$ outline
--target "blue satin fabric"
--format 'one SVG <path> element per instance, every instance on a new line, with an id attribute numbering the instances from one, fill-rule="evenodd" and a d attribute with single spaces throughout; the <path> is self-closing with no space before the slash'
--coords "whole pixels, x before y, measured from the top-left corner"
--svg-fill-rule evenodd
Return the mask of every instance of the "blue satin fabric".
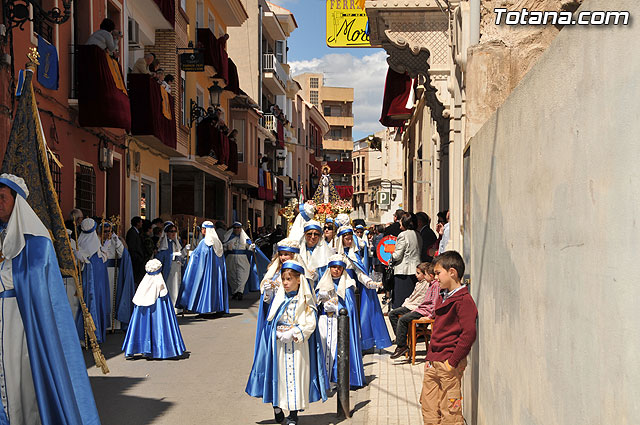
<path id="1" fill-rule="evenodd" d="M 98 344 L 104 342 L 106 338 L 106 328 L 110 325 L 111 307 L 111 300 L 107 267 L 105 263 L 99 258 L 97 254 L 90 256 L 89 263 L 84 264 L 82 272 L 82 281 L 84 300 L 96 326 L 96 336 Z M 78 309 L 76 317 L 76 326 L 80 340 L 84 341 L 84 325 L 81 309 Z"/>
<path id="2" fill-rule="evenodd" d="M 202 241 L 191 254 L 184 275 L 177 300 L 177 307 L 190 310 L 201 314 L 215 312 L 229 313 L 229 297 L 226 276 L 226 266 L 224 258 L 216 256 L 212 246 L 208 246 Z"/>
<path id="3" fill-rule="evenodd" d="M 266 322 L 261 337 L 260 343 L 245 391 L 251 396 L 261 398 L 264 403 L 270 403 L 278 407 L 278 359 L 276 330 L 278 321 L 293 298 L 288 297 L 280 306 L 273 320 Z M 317 328 L 306 342 L 309 344 L 309 359 L 310 375 L 309 398 L 310 403 L 320 400 L 326 401 L 329 382 L 323 359 L 324 355 Z"/>
<path id="4" fill-rule="evenodd" d="M 357 307 L 355 295 L 355 289 L 352 287 L 348 287 L 345 293 L 345 300 L 338 296 L 339 304 L 339 309 L 343 308 L 347 309 L 349 320 L 349 353 L 350 371 L 349 375 L 351 388 L 357 388 L 365 386 L 365 378 L 362 353 L 360 325 L 358 319 Z M 337 382 L 337 354 L 332 367 L 330 381 Z"/>
<path id="5" fill-rule="evenodd" d="M 384 318 L 376 290 L 368 288 L 358 281 L 355 270 L 351 269 L 347 269 L 347 273 L 356 281 L 361 295 L 359 316 L 362 342 L 362 349 L 365 350 L 375 347 L 382 349 L 391 346 L 391 341 Z"/>
<path id="6" fill-rule="evenodd" d="M 131 318 L 134 306 L 132 300 L 136 290 L 135 285 L 130 254 L 125 247 L 122 257 L 119 260 L 119 267 L 117 280 L 116 299 L 116 313 L 115 318 L 124 324 L 128 324 Z"/>
<path id="7" fill-rule="evenodd" d="M 135 306 L 122 348 L 126 356 L 132 356 L 136 354 L 141 354 L 148 358 L 163 359 L 181 356 L 186 349 L 169 295 L 159 297 L 152 306 Z"/>
<path id="8" fill-rule="evenodd" d="M 252 373 L 258 362 L 260 357 L 264 355 L 264 349 L 260 346 L 263 342 L 263 333 L 270 304 L 264 301 L 264 293 L 260 295 L 259 305 L 259 309 L 257 317 L 256 334 L 254 344 L 254 354 L 252 364 Z M 258 390 L 251 387 L 255 386 L 255 381 L 250 377 L 246 386 L 245 390 L 249 395 Z"/>
<path id="9" fill-rule="evenodd" d="M 43 425 L 101 424 L 98 415 L 73 319 L 53 245 L 49 239 L 37 236 L 25 235 L 25 246 L 19 255 L 12 260 L 13 276 L 17 300 L 23 322 L 40 416 Z"/>
<path id="10" fill-rule="evenodd" d="M 157 252 L 156 257 L 162 264 L 162 273 L 164 281 L 166 282 L 169 276 L 170 271 L 173 258 L 173 247 L 174 243 L 171 239 L 168 242 L 168 249 Z"/>
<path id="11" fill-rule="evenodd" d="M 260 291 L 260 283 L 267 270 L 270 261 L 260 249 L 256 245 L 255 252 L 255 256 L 251 251 L 247 251 L 247 258 L 249 259 L 251 270 L 248 281 L 245 287 L 244 293 Z M 247 243 L 251 244 L 251 240 L 247 240 Z"/>

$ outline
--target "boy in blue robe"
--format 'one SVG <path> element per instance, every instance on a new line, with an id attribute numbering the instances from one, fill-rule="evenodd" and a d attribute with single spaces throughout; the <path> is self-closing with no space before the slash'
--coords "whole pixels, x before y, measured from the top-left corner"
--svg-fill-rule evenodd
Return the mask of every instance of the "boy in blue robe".
<path id="1" fill-rule="evenodd" d="M 271 304 L 262 337 L 261 350 L 251 371 L 251 379 L 255 381 L 249 386 L 250 390 L 249 395 L 262 398 L 263 402 L 273 404 L 276 422 L 281 422 L 285 419 L 283 410 L 290 411 L 286 424 L 293 425 L 298 423 L 298 411 L 306 409 L 310 403 L 320 400 L 325 401 L 328 382 L 323 360 L 324 356 L 316 331 L 317 319 L 317 309 L 315 297 L 305 276 L 305 270 L 301 263 L 294 261 L 287 261 L 282 266 L 281 278 L 282 282 Z"/>

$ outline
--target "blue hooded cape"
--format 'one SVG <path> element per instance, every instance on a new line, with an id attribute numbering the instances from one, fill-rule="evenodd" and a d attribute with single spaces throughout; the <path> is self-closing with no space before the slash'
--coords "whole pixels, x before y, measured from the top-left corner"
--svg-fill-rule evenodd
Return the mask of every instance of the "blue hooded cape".
<path id="1" fill-rule="evenodd" d="M 169 276 L 173 259 L 173 244 L 176 243 L 172 240 L 168 240 L 168 248 L 164 250 L 157 252 L 156 257 L 162 264 L 162 272 L 163 278 L 166 282 Z"/>
<path id="2" fill-rule="evenodd" d="M 13 277 L 18 305 L 23 321 L 39 412 L 43 425 L 53 425 L 100 424 L 92 390 L 88 378 L 84 359 L 79 345 L 71 311 L 54 249 L 51 241 L 44 237 L 25 234 L 25 247 L 12 261 Z"/>
<path id="3" fill-rule="evenodd" d="M 362 353 L 360 326 L 358 318 L 358 314 L 354 287 L 348 287 L 345 292 L 345 300 L 338 296 L 339 305 L 339 309 L 343 308 L 347 309 L 349 321 L 349 357 L 350 369 L 349 378 L 350 387 L 354 389 L 365 386 L 365 378 Z M 337 382 L 337 354 L 336 356 L 331 371 L 330 382 Z"/>
<path id="4" fill-rule="evenodd" d="M 382 349 L 391 346 L 391 341 L 384 318 L 376 290 L 368 288 L 357 279 L 357 275 L 354 269 L 347 269 L 347 273 L 356 281 L 361 294 L 360 311 L 359 317 L 360 321 L 362 344 L 362 349 L 365 350 L 375 347 Z M 356 257 L 357 261 L 352 261 L 352 264 L 366 274 L 366 269 L 360 257 L 356 251 Z"/>
<path id="5" fill-rule="evenodd" d="M 106 329 L 111 322 L 111 296 L 109 292 L 110 288 L 107 266 L 96 253 L 91 256 L 88 263 L 85 264 L 81 274 L 84 299 L 96 327 L 96 338 L 98 343 L 103 343 L 106 338 Z M 76 316 L 76 324 L 80 340 L 84 341 L 84 324 L 81 310 L 79 309 Z"/>
<path id="6" fill-rule="evenodd" d="M 202 240 L 191 254 L 183 276 L 183 281 L 177 299 L 177 308 L 181 308 L 196 312 L 201 314 L 215 312 L 229 313 L 229 293 L 226 277 L 226 264 L 223 256 L 218 257 L 215 253 L 213 246 L 207 246 Z"/>
<path id="7" fill-rule="evenodd" d="M 117 283 L 115 307 L 116 306 L 115 318 L 124 324 L 128 324 L 130 321 L 134 306 L 132 300 L 136 290 L 130 254 L 125 247 L 122 257 L 119 260 L 119 266 Z"/>
<path id="8" fill-rule="evenodd" d="M 260 283 L 267 270 L 270 261 L 262 251 L 256 246 L 255 251 L 255 256 L 251 251 L 247 250 L 247 258 L 249 259 L 251 270 L 248 281 L 245 287 L 244 293 L 260 291 Z M 247 242 L 252 243 L 249 239 Z"/>
<path id="9" fill-rule="evenodd" d="M 264 403 L 269 403 L 278 406 L 278 363 L 276 330 L 278 321 L 293 298 L 287 297 L 280 306 L 273 320 L 266 322 L 262 333 L 258 351 L 255 355 L 255 359 L 245 391 L 251 396 L 262 398 Z M 327 377 L 327 373 L 324 363 L 323 351 L 316 328 L 307 341 L 309 345 L 309 363 L 310 371 L 309 404 L 319 400 L 326 401 L 329 383 Z"/>

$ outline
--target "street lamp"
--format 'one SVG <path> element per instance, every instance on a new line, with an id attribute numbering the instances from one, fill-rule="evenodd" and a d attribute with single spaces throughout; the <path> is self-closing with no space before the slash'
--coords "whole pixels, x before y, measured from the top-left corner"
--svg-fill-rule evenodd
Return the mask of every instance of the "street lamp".
<path id="1" fill-rule="evenodd" d="M 224 89 L 219 85 L 217 80 L 214 80 L 212 85 L 208 88 L 210 98 L 210 102 L 213 107 L 219 107 L 220 105 L 220 98 L 221 94 Z"/>

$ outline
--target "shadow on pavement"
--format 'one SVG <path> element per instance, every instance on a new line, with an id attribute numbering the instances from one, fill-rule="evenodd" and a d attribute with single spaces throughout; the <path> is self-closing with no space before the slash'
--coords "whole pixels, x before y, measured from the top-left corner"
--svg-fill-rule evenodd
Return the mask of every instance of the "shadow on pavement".
<path id="1" fill-rule="evenodd" d="M 102 425 L 142 425 L 151 423 L 171 407 L 173 403 L 161 400 L 125 395 L 128 390 L 144 379 L 137 378 L 117 377 L 90 377 L 90 380 L 99 414 Z"/>
<path id="2" fill-rule="evenodd" d="M 331 413 L 305 415 L 305 412 L 300 412 L 299 415 L 300 420 L 298 422 L 311 425 L 329 425 L 338 424 L 347 421 L 347 418 L 342 416 L 338 416 L 335 412 Z M 370 403 L 370 400 L 358 402 L 352 409 L 351 412 L 352 417 L 360 410 Z M 273 424 L 274 422 L 273 418 L 257 422 L 255 424 Z M 331 399 L 326 402 L 329 403 Z M 335 405 L 335 399 L 333 399 L 334 403 Z"/>
<path id="3" fill-rule="evenodd" d="M 115 333 L 106 335 L 106 341 L 102 344 L 100 346 L 102 353 L 107 361 L 112 358 L 122 354 L 122 346 L 126 333 L 121 331 L 116 331 Z M 92 351 L 83 349 L 83 353 L 87 369 L 95 367 Z"/>

